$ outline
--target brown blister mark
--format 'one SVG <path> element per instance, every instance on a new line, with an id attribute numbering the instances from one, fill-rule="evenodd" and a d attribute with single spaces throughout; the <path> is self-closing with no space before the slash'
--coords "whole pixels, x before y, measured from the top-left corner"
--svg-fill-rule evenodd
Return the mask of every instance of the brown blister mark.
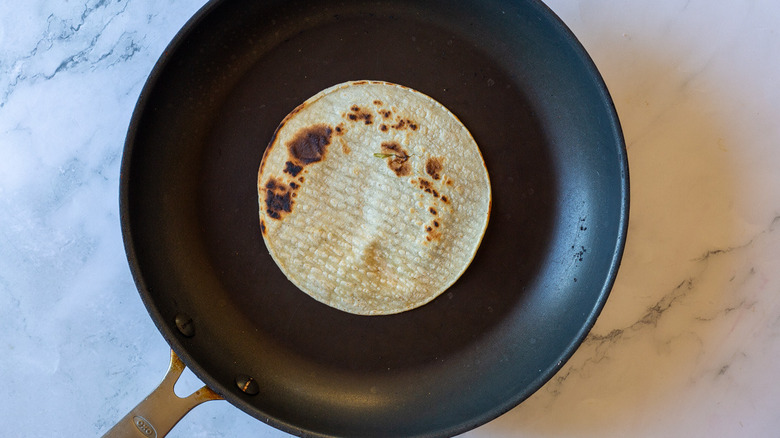
<path id="1" fill-rule="evenodd" d="M 419 182 L 419 188 L 426 192 L 427 193 L 432 193 L 432 186 L 430 181 L 424 179 L 420 179 Z"/>
<path id="2" fill-rule="evenodd" d="M 383 103 L 379 100 L 374 100 L 373 103 L 374 105 L 379 106 L 383 105 Z"/>
<path id="3" fill-rule="evenodd" d="M 388 130 L 388 128 L 386 124 L 381 124 L 380 126 L 380 130 L 384 132 L 387 132 Z"/>
<path id="4" fill-rule="evenodd" d="M 453 186 L 454 182 L 448 177 L 446 177 L 445 180 L 445 184 L 448 186 Z"/>
<path id="5" fill-rule="evenodd" d="M 364 124 L 369 125 L 373 123 L 373 115 L 370 111 L 361 109 L 358 105 L 352 105 L 349 114 L 345 113 L 346 118 L 347 118 L 351 121 L 358 122 L 356 121 L 363 120 Z"/>
<path id="6" fill-rule="evenodd" d="M 425 226 L 425 233 L 426 235 L 425 240 L 429 241 L 429 242 L 435 239 L 439 239 L 441 236 L 441 230 L 439 229 L 440 223 L 436 219 L 429 224 Z"/>
<path id="7" fill-rule="evenodd" d="M 408 161 L 409 157 L 408 153 L 396 142 L 383 142 L 381 145 L 381 153 L 384 154 L 390 155 L 387 159 L 388 167 L 395 172 L 397 176 L 408 176 L 411 172 L 411 167 Z"/>
<path id="8" fill-rule="evenodd" d="M 288 144 L 288 149 L 291 160 L 293 163 L 302 167 L 312 163 L 321 161 L 326 154 L 328 145 L 330 144 L 333 131 L 331 127 L 324 124 L 317 124 L 300 130 Z"/>
<path id="9" fill-rule="evenodd" d="M 437 216 L 438 212 L 434 207 L 430 207 L 429 210 L 430 213 Z"/>
<path id="10" fill-rule="evenodd" d="M 303 167 L 295 164 L 291 161 L 287 161 L 285 164 L 285 169 L 282 171 L 289 174 L 293 177 L 297 176 L 303 169 Z"/>
<path id="11" fill-rule="evenodd" d="M 342 151 L 344 154 L 348 154 L 351 153 L 351 150 L 348 144 L 342 138 L 341 143 Z"/>
<path id="12" fill-rule="evenodd" d="M 380 113 L 384 119 L 388 119 L 392 115 L 392 111 L 388 110 L 381 110 Z"/>
<path id="13" fill-rule="evenodd" d="M 344 123 L 341 123 L 335 127 L 335 133 L 340 136 L 344 135 L 346 133 L 346 129 L 345 128 Z"/>
<path id="14" fill-rule="evenodd" d="M 367 82 L 369 81 L 362 80 L 361 81 L 357 81 L 352 84 L 355 85 L 361 85 L 369 83 Z"/>
<path id="15" fill-rule="evenodd" d="M 414 130 L 418 130 L 418 125 L 413 121 L 409 119 L 397 118 L 396 120 L 396 124 L 392 125 L 391 124 L 391 128 L 398 130 L 403 130 L 408 128 Z"/>
<path id="16" fill-rule="evenodd" d="M 443 169 L 442 162 L 442 158 L 438 157 L 432 157 L 427 159 L 425 166 L 425 172 L 429 175 L 435 180 L 439 180 L 441 177 L 440 173 Z"/>
<path id="17" fill-rule="evenodd" d="M 444 203 L 448 203 L 450 202 L 448 197 L 446 195 L 442 195 L 441 198 L 441 199 Z"/>
<path id="18" fill-rule="evenodd" d="M 260 220 L 260 225 L 261 233 L 264 235 L 268 234 L 267 233 L 265 222 L 262 220 Z"/>
<path id="19" fill-rule="evenodd" d="M 280 219 L 286 214 L 292 212 L 293 203 L 292 199 L 293 195 L 293 188 L 284 184 L 277 180 L 272 175 L 265 185 L 266 190 L 265 197 L 266 214 L 273 219 Z"/>
<path id="20" fill-rule="evenodd" d="M 417 186 L 426 193 L 430 194 L 436 198 L 440 198 L 444 203 L 449 203 L 449 199 L 444 195 L 440 194 L 434 187 L 434 184 L 430 181 L 426 179 L 420 178 L 419 180 L 413 179 L 410 181 L 412 184 Z M 435 215 L 436 213 L 431 212 Z"/>
<path id="21" fill-rule="evenodd" d="M 426 237 L 426 241 L 430 242 L 434 240 L 438 240 L 441 238 L 442 234 L 439 228 L 439 223 L 434 220 L 433 226 L 429 225 L 425 226 Z"/>
<path id="22" fill-rule="evenodd" d="M 425 179 L 420 179 L 419 182 L 419 187 L 424 191 L 427 193 L 431 194 L 435 194 L 434 196 L 438 197 L 438 192 L 435 191 L 431 182 Z"/>

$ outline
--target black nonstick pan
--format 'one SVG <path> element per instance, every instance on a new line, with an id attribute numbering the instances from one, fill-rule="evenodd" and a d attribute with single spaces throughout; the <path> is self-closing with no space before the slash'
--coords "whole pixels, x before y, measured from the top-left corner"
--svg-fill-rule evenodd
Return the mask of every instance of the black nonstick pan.
<path id="1" fill-rule="evenodd" d="M 541 387 L 573 353 L 594 323 L 612 287 L 623 250 L 628 218 L 628 167 L 619 121 L 604 83 L 586 52 L 560 20 L 539 1 L 256 1 L 211 1 L 186 24 L 159 60 L 143 90 L 131 122 L 122 162 L 120 198 L 123 234 L 130 266 L 147 311 L 173 350 L 212 391 L 255 418 L 292 434 L 307 436 L 452 436 L 479 426 L 508 411 Z M 456 284 L 428 305 L 401 314 L 369 317 L 348 314 L 316 302 L 289 282 L 269 256 L 259 230 L 256 179 L 261 157 L 280 120 L 301 102 L 330 85 L 361 78 L 402 84 L 433 97 L 457 115 L 477 140 L 490 174 L 493 194 L 490 224 L 475 260 Z M 151 434 L 153 420 L 134 415 L 137 430 Z"/>

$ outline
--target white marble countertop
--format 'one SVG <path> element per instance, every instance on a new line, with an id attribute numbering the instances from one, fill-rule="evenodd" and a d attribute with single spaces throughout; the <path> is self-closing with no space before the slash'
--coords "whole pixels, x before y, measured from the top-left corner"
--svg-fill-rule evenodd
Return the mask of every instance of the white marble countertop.
<path id="1" fill-rule="evenodd" d="M 549 6 L 568 24 L 592 56 L 612 93 L 625 132 L 631 172 L 631 206 L 629 235 L 621 270 L 609 301 L 587 340 L 560 372 L 531 398 L 501 417 L 464 435 L 470 437 L 776 437 L 780 432 L 780 148 L 780 3 L 769 0 L 548 0 Z M 3 380 L 0 416 L 4 436 L 53 436 L 100 435 L 158 384 L 167 365 L 169 351 L 139 299 L 127 265 L 120 230 L 118 204 L 119 169 L 124 138 L 134 104 L 152 66 L 174 34 L 205 1 L 201 0 L 88 0 L 84 2 L 37 0 L 6 3 L 0 12 L 0 335 L 0 374 Z M 210 402 L 196 408 L 170 434 L 175 437 L 286 436 L 224 402 Z M 195 388 L 197 380 L 190 374 L 182 386 Z"/>

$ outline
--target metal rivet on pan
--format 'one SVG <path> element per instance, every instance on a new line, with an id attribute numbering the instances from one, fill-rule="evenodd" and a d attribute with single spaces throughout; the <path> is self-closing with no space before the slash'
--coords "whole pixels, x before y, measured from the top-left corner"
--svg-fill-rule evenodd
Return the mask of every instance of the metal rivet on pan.
<path id="1" fill-rule="evenodd" d="M 249 395 L 255 395 L 259 393 L 259 386 L 255 379 L 249 376 L 245 375 L 237 375 L 235 382 L 239 389 L 245 393 Z"/>
<path id="2" fill-rule="evenodd" d="M 191 317 L 185 313 L 179 313 L 175 318 L 175 324 L 180 333 L 186 337 L 190 337 L 194 336 L 195 332 L 193 321 Z"/>

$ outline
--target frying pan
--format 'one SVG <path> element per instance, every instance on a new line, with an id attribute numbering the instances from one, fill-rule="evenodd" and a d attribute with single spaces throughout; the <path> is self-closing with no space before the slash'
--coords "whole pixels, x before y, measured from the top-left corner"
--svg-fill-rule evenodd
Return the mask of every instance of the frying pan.
<path id="1" fill-rule="evenodd" d="M 130 267 L 146 309 L 173 351 L 207 386 L 200 395 L 205 399 L 220 396 L 255 418 L 300 436 L 451 436 L 479 426 L 511 409 L 541 387 L 575 351 L 594 323 L 612 287 L 623 250 L 628 217 L 628 167 L 620 125 L 606 87 L 588 55 L 565 25 L 540 1 L 423 2 L 400 0 L 362 2 L 214 0 L 203 7 L 181 30 L 159 60 L 141 94 L 129 128 L 121 169 L 120 205 L 123 235 Z M 489 227 L 475 259 L 463 276 L 441 296 L 423 307 L 396 315 L 367 317 L 345 313 L 316 302 L 291 284 L 273 262 L 260 236 L 255 176 L 265 147 L 283 116 L 313 94 L 336 83 L 361 79 L 383 80 L 408 86 L 437 99 L 461 119 L 478 142 L 491 177 L 493 200 Z M 154 433 L 153 421 L 130 413 L 141 432 Z"/>

